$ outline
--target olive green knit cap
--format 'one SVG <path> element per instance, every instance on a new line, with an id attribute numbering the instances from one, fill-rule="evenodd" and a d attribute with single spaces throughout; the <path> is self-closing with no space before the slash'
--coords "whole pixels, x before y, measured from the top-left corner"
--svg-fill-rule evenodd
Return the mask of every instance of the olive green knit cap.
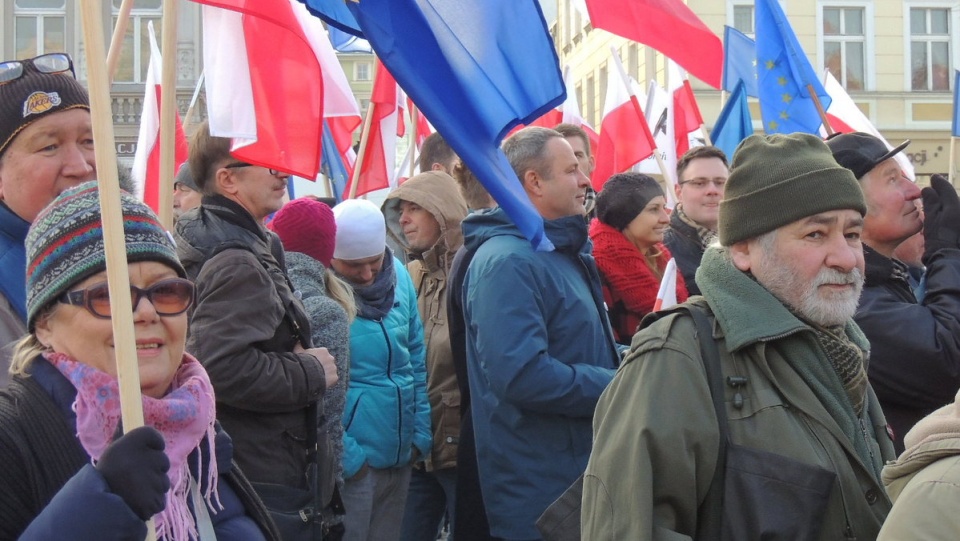
<path id="1" fill-rule="evenodd" d="M 723 199 L 720 204 L 718 230 L 720 245 L 729 246 L 741 241 L 751 239 L 808 216 L 839 209 L 853 209 L 864 215 L 866 210 L 863 192 L 853 173 L 837 163 L 827 145 L 819 138 L 809 134 L 796 133 L 787 135 L 753 135 L 741 142 L 734 155 Z"/>

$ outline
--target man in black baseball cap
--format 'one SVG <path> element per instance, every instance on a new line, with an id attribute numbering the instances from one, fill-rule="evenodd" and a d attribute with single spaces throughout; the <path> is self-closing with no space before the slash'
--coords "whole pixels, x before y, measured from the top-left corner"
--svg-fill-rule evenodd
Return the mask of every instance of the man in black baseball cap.
<path id="1" fill-rule="evenodd" d="M 892 149 L 876 136 L 859 132 L 836 136 L 826 141 L 837 162 L 854 173 L 863 189 L 867 208 L 862 236 L 866 269 L 865 285 L 855 319 L 871 343 L 869 377 L 892 429 L 897 452 L 904 451 L 903 438 L 912 426 L 924 416 L 953 400 L 960 385 L 960 228 L 960 201 L 954 188 L 940 174 L 931 177 L 931 187 L 922 190 L 904 175 L 894 156 L 908 145 L 907 141 Z M 918 303 L 909 282 L 908 267 L 893 255 L 899 244 L 922 229 L 925 241 L 923 262 L 926 267 L 926 296 Z M 922 220 L 917 203 L 921 198 L 927 220 Z"/>

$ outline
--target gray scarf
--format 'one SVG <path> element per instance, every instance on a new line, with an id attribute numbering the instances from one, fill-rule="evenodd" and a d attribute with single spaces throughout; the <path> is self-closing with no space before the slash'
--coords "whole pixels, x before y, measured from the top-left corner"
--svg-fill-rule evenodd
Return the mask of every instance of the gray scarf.
<path id="1" fill-rule="evenodd" d="M 392 252 L 387 247 L 381 270 L 376 277 L 373 283 L 367 286 L 353 286 L 354 294 L 357 305 L 359 316 L 366 319 L 377 320 L 381 319 L 387 315 L 393 306 L 396 287 L 396 274 L 394 270 L 394 260 Z"/>

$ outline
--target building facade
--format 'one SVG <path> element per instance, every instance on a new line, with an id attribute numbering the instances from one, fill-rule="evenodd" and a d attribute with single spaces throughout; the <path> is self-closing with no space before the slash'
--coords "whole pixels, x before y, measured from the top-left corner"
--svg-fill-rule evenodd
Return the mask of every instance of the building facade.
<path id="1" fill-rule="evenodd" d="M 948 173 L 949 166 L 956 54 L 960 47 L 960 3 L 941 0 L 779 0 L 815 71 L 829 69 L 879 131 L 893 144 L 911 138 L 907 153 L 916 169 L 919 182 L 926 183 L 930 173 Z M 666 88 L 668 83 L 664 57 L 652 49 L 593 28 L 577 8 L 578 0 L 558 0 L 557 19 L 551 27 L 561 64 L 570 66 L 575 77 L 575 91 L 584 117 L 598 127 L 606 91 L 607 70 L 612 68 L 610 47 L 617 49 L 628 73 L 642 84 L 653 79 Z M 725 24 L 753 37 L 755 28 L 755 0 L 686 0 L 689 7 L 722 39 Z M 707 128 L 711 129 L 721 109 L 721 92 L 692 77 L 691 81 Z M 758 103 L 751 97 L 750 102 L 756 132 L 763 132 Z"/>

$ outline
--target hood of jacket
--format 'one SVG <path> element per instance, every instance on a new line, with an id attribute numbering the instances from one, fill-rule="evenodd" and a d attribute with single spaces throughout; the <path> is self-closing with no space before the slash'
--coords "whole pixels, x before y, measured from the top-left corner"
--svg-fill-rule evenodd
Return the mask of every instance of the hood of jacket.
<path id="1" fill-rule="evenodd" d="M 882 477 L 885 486 L 897 485 L 901 487 L 923 468 L 943 458 L 960 455 L 960 402 L 960 392 L 954 402 L 939 409 L 918 422 L 904 437 L 905 450 L 896 461 L 888 464 L 883 470 Z"/>
<path id="2" fill-rule="evenodd" d="M 461 195 L 454 179 L 444 172 L 430 171 L 410 178 L 389 194 L 381 207 L 386 220 L 388 235 L 409 254 L 410 249 L 400 224 L 400 201 L 409 201 L 427 210 L 437 221 L 440 227 L 440 238 L 434 246 L 422 254 L 411 254 L 414 259 L 422 259 L 426 261 L 436 261 L 445 259 L 448 253 L 451 258 L 463 243 L 463 237 L 460 225 L 468 213 L 466 204 Z"/>
<path id="3" fill-rule="evenodd" d="M 496 207 L 491 209 L 472 213 L 463 221 L 462 226 L 464 238 L 464 244 L 469 251 L 474 251 L 489 239 L 500 236 L 509 236 L 527 240 L 502 208 Z M 589 241 L 587 223 L 584 217 L 580 215 L 573 215 L 553 220 L 544 220 L 544 228 L 545 236 L 553 243 L 556 250 L 567 253 L 592 255 L 592 245 Z"/>

